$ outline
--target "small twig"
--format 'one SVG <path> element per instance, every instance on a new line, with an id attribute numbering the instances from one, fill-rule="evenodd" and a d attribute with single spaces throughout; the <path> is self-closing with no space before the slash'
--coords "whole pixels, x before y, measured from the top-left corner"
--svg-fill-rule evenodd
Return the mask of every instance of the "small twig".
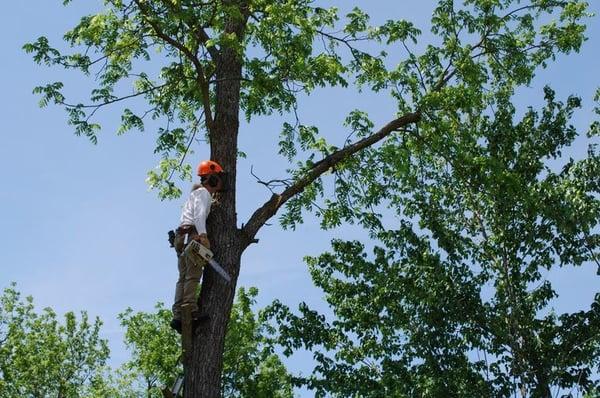
<path id="1" fill-rule="evenodd" d="M 265 186 L 273 193 L 275 193 L 274 192 L 273 188 L 280 187 L 288 187 L 292 184 L 293 180 L 291 179 L 273 179 L 268 181 L 264 181 L 253 172 L 253 166 L 251 166 L 250 174 L 256 179 L 258 183 Z"/>
<path id="2" fill-rule="evenodd" d="M 200 121 L 204 115 L 204 111 L 203 110 L 200 116 L 200 117 L 196 119 L 191 129 L 192 134 L 191 135 L 185 150 L 181 157 L 180 161 L 177 167 L 172 169 L 167 181 L 170 181 L 174 174 L 176 169 L 179 169 L 182 165 L 185 159 L 197 132 Z"/>
<path id="3" fill-rule="evenodd" d="M 414 54 L 408 47 L 405 41 L 403 39 L 401 42 L 405 50 L 406 50 L 410 57 L 415 68 L 416 69 L 419 76 L 419 80 L 421 87 L 425 90 L 427 90 L 422 72 L 420 66 L 419 68 L 418 59 Z"/>
<path id="4" fill-rule="evenodd" d="M 161 85 L 152 87 L 146 90 L 140 91 L 136 93 L 129 95 L 112 99 L 99 104 L 85 104 L 87 105 L 80 104 L 76 105 L 76 104 L 67 103 L 63 101 L 59 101 L 58 104 L 71 108 L 98 108 L 128 99 L 140 96 L 154 91 L 162 88 L 168 85 L 167 83 Z"/>

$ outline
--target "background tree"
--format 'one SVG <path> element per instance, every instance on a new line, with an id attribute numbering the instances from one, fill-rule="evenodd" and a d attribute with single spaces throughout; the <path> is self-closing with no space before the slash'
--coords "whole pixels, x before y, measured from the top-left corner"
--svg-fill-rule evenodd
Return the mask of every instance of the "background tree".
<path id="1" fill-rule="evenodd" d="M 168 326 L 172 316 L 171 310 L 165 309 L 163 303 L 156 303 L 155 312 L 150 313 L 144 312 L 134 313 L 130 307 L 118 316 L 125 331 L 124 342 L 131 351 L 131 358 L 123 364 L 123 375 L 129 375 L 133 385 L 139 384 L 141 396 L 154 397 L 162 397 L 161 389 L 166 386 L 171 387 L 182 369 L 179 361 L 181 352 L 180 337 Z"/>
<path id="2" fill-rule="evenodd" d="M 4 290 L 0 300 L 0 397 L 24 397 L 41 398 L 51 396 L 65 398 L 72 398 L 90 395 L 97 385 L 101 384 L 109 351 L 106 340 L 100 338 L 99 334 L 102 322 L 98 319 L 90 323 L 86 312 L 82 312 L 79 320 L 71 311 L 65 314 L 63 323 L 59 322 L 55 312 L 49 308 L 45 308 L 41 313 L 34 312 L 33 298 L 28 297 L 23 300 L 14 285 Z"/>
<path id="3" fill-rule="evenodd" d="M 245 289 L 240 287 L 237 294 L 237 299 L 232 308 L 230 321 L 225 341 L 224 364 L 222 383 L 222 397 L 293 398 L 293 387 L 291 383 L 291 376 L 279 358 L 274 352 L 273 343 L 266 338 L 270 329 L 261 312 L 255 314 L 251 309 L 255 304 L 259 289 L 253 288 Z"/>
<path id="4" fill-rule="evenodd" d="M 76 133 L 88 136 L 94 143 L 99 125 L 94 121 L 99 109 L 136 97 L 144 98 L 148 106 L 139 110 L 123 109 L 121 132 L 134 128 L 143 129 L 146 117 L 164 120 L 155 151 L 164 155 L 159 172 L 150 172 L 149 184 L 160 188 L 161 197 L 171 197 L 180 193 L 170 179 L 174 172 L 187 179 L 192 171 L 183 160 L 199 130 L 205 133 L 211 148 L 211 158 L 219 162 L 228 173 L 225 189 L 207 224 L 217 259 L 233 276 L 233 284 L 227 285 L 206 268 L 199 308 L 211 316 L 210 325 L 195 335 L 193 362 L 185 386 L 189 396 L 215 397 L 219 394 L 225 336 L 243 251 L 252 243 L 261 227 L 285 205 L 288 211 L 282 216 L 283 225 L 292 227 L 324 192 L 322 175 L 330 171 L 338 177 L 334 184 L 343 184 L 342 173 L 371 169 L 353 157 L 368 147 L 381 150 L 380 142 L 409 140 L 421 129 L 450 134 L 456 126 L 484 112 L 488 93 L 511 92 L 514 87 L 529 83 L 537 69 L 559 54 L 578 50 L 584 38 L 582 19 L 587 15 L 585 1 L 550 1 L 470 0 L 457 7 L 452 0 L 441 0 L 433 15 L 431 29 L 437 37 L 418 57 L 415 52 L 420 31 L 406 20 L 391 20 L 380 26 L 369 26 L 368 15 L 356 8 L 341 22 L 336 9 L 320 7 L 308 0 L 213 0 L 201 2 L 190 0 L 107 0 L 103 12 L 87 16 L 64 37 L 74 51 L 63 55 L 43 37 L 25 46 L 37 62 L 95 74 L 98 85 L 91 93 L 89 103 L 67 102 L 60 81 L 36 88 L 43 105 L 52 102 L 65 106 Z M 351 83 L 396 99 L 398 113 L 377 130 L 360 110 L 349 115 L 348 128 L 354 132 L 330 145 L 315 126 L 300 124 L 290 114 L 291 122 L 284 125 L 280 151 L 295 165 L 281 187 L 239 227 L 236 210 L 236 184 L 240 111 L 250 120 L 253 116 L 295 111 L 298 96 L 322 86 L 346 86 Z M 329 198 L 325 204 L 340 211 L 318 212 L 327 223 L 358 219 L 361 223 L 373 222 L 371 215 Z M 388 66 L 387 49 L 403 57 L 397 65 Z M 131 83 L 135 92 L 120 90 Z M 397 162 L 395 152 L 386 161 Z M 440 124 L 436 131 L 427 127 Z M 274 189 L 273 181 L 264 183 Z"/>
<path id="5" fill-rule="evenodd" d="M 268 314 L 278 322 L 278 340 L 288 355 L 301 348 L 313 351 L 316 365 L 312 376 L 295 378 L 296 383 L 315 390 L 316 396 L 407 397 L 549 397 L 600 394 L 600 292 L 578 312 L 557 314 L 551 306 L 558 295 L 548 278 L 548 273 L 562 267 L 596 266 L 600 276 L 600 179 L 600 157 L 593 143 L 582 160 L 564 160 L 562 167 L 549 167 L 549 159 L 560 160 L 561 153 L 579 136 L 569 120 L 581 101 L 570 96 L 565 103 L 556 100 L 553 90 L 545 88 L 545 105 L 539 112 L 531 108 L 516 122 L 511 90 L 486 95 L 486 111 L 455 124 L 450 119 L 420 124 L 419 132 L 408 139 L 385 144 L 380 150 L 365 150 L 355 162 L 379 165 L 376 169 L 347 174 L 343 184 L 338 184 L 337 198 L 349 209 L 384 209 L 381 214 L 364 212 L 364 224 L 377 243 L 370 254 L 362 242 L 334 240 L 331 253 L 307 259 L 314 282 L 323 290 L 336 318 L 331 320 L 302 304 L 297 315 L 278 301 L 271 306 Z M 326 210 L 333 221 L 341 216 L 339 210 L 332 207 Z M 588 133 L 590 137 L 599 133 L 596 121 Z M 357 187 L 368 186 L 367 193 Z"/>
<path id="6" fill-rule="evenodd" d="M 131 358 L 115 371 L 105 366 L 109 353 L 106 340 L 99 338 L 101 323 L 98 319 L 90 326 L 85 311 L 79 324 L 72 313 L 65 314 L 65 326 L 59 323 L 54 312 L 47 307 L 40 315 L 34 311 L 33 298 L 22 300 L 14 285 L 5 289 L 0 299 L 0 398 L 26 397 L 103 398 L 109 397 L 123 398 L 162 397 L 161 389 L 165 386 L 170 387 L 182 370 L 179 359 L 181 351 L 180 338 L 168 325 L 172 314 L 162 303 L 157 303 L 155 312 L 134 312 L 129 308 L 118 316 L 125 331 L 125 343 L 132 353 Z M 232 308 L 230 325 L 226 339 L 223 382 L 221 388 L 223 397 L 256 397 L 293 398 L 291 377 L 277 355 L 273 353 L 272 341 L 266 339 L 268 325 L 263 317 L 253 312 L 258 292 L 257 288 L 240 288 Z"/>

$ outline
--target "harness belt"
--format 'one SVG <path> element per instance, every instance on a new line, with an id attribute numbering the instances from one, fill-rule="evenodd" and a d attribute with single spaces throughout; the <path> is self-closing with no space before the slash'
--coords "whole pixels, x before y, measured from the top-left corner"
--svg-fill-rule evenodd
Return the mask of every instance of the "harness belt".
<path id="1" fill-rule="evenodd" d="M 188 236 L 188 241 L 190 241 L 198 235 L 195 225 L 183 225 L 173 230 L 168 231 L 168 240 L 171 247 L 175 247 L 176 236 Z M 183 247 L 178 250 L 182 252 Z"/>
<path id="2" fill-rule="evenodd" d="M 198 235 L 196 228 L 194 225 L 181 225 L 183 226 L 179 226 L 176 230 L 176 234 L 181 236 L 182 235 Z"/>

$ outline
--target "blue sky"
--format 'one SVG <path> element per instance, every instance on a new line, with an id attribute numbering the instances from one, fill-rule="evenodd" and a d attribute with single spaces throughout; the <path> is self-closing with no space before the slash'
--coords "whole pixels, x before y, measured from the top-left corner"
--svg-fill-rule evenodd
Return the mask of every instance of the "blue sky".
<path id="1" fill-rule="evenodd" d="M 133 132 L 117 137 L 115 133 L 116 110 L 101 113 L 99 120 L 105 125 L 97 146 L 74 135 L 61 108 L 39 109 L 38 98 L 31 93 L 33 87 L 44 82 L 62 80 L 76 97 L 84 98 L 91 84 L 77 75 L 35 65 L 20 47 L 41 35 L 46 35 L 56 44 L 63 33 L 100 2 L 75 2 L 65 9 L 58 0 L 6 1 L 0 21 L 0 87 L 4 88 L 0 101 L 1 130 L 0 165 L 2 184 L 0 191 L 0 289 L 15 281 L 24 294 L 33 296 L 38 307 L 52 307 L 58 312 L 86 310 L 104 321 L 104 334 L 111 344 L 113 365 L 129 357 L 121 342 L 123 333 L 115 316 L 127 307 L 150 312 L 158 300 L 170 305 L 176 274 L 175 256 L 166 241 L 166 232 L 177 224 L 182 200 L 160 202 L 144 183 L 146 172 L 157 164 L 158 158 L 153 153 L 155 133 L 151 126 L 145 133 Z M 275 222 L 259 232 L 260 243 L 251 247 L 244 255 L 239 286 L 256 286 L 260 289 L 259 303 L 262 307 L 276 298 L 294 307 L 300 300 L 325 311 L 320 292 L 313 287 L 301 257 L 326 251 L 331 237 L 368 238 L 355 229 L 347 227 L 332 232 L 321 232 L 312 217 L 295 231 L 282 231 Z M 532 86 L 521 91 L 519 100 L 524 104 L 540 104 L 542 86 L 548 82 L 556 89 L 559 99 L 575 92 L 583 98 L 585 108 L 576 115 L 575 122 L 582 129 L 590 122 L 593 92 L 600 85 L 599 72 L 600 24 L 596 18 L 590 22 L 589 37 L 582 53 L 558 58 L 558 62 L 540 73 Z M 282 117 L 257 118 L 241 127 L 241 147 L 249 157 L 240 161 L 238 189 L 239 221 L 243 222 L 270 194 L 251 177 L 250 167 L 263 178 L 285 177 L 286 162 L 274 158 Z M 319 91 L 301 101 L 300 116 L 342 141 L 346 136 L 341 123 L 349 111 L 357 107 L 369 112 L 377 127 L 394 117 L 394 103 L 390 98 L 335 89 Z M 548 275 L 562 295 L 555 305 L 559 312 L 585 307 L 598 289 L 598 279 L 592 266 L 575 269 L 565 269 Z M 431 1 L 420 2 L 393 0 L 342 2 L 336 2 L 343 11 L 356 3 L 367 10 L 376 22 L 395 17 L 413 20 L 425 33 L 432 8 Z M 309 371 L 309 362 L 304 355 L 299 361 L 288 361 L 290 368 Z M 194 163 L 208 155 L 208 147 L 197 147 L 190 161 Z M 586 151 L 581 140 L 567 155 L 577 157 Z"/>

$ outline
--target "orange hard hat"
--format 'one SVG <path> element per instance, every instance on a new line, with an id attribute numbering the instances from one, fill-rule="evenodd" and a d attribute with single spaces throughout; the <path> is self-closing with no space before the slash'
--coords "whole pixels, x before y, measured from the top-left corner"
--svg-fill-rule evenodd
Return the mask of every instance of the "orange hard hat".
<path id="1" fill-rule="evenodd" d="M 197 170 L 197 175 L 200 176 L 210 175 L 211 174 L 215 174 L 223 172 L 223 169 L 218 163 L 211 160 L 205 160 L 199 163 Z"/>

